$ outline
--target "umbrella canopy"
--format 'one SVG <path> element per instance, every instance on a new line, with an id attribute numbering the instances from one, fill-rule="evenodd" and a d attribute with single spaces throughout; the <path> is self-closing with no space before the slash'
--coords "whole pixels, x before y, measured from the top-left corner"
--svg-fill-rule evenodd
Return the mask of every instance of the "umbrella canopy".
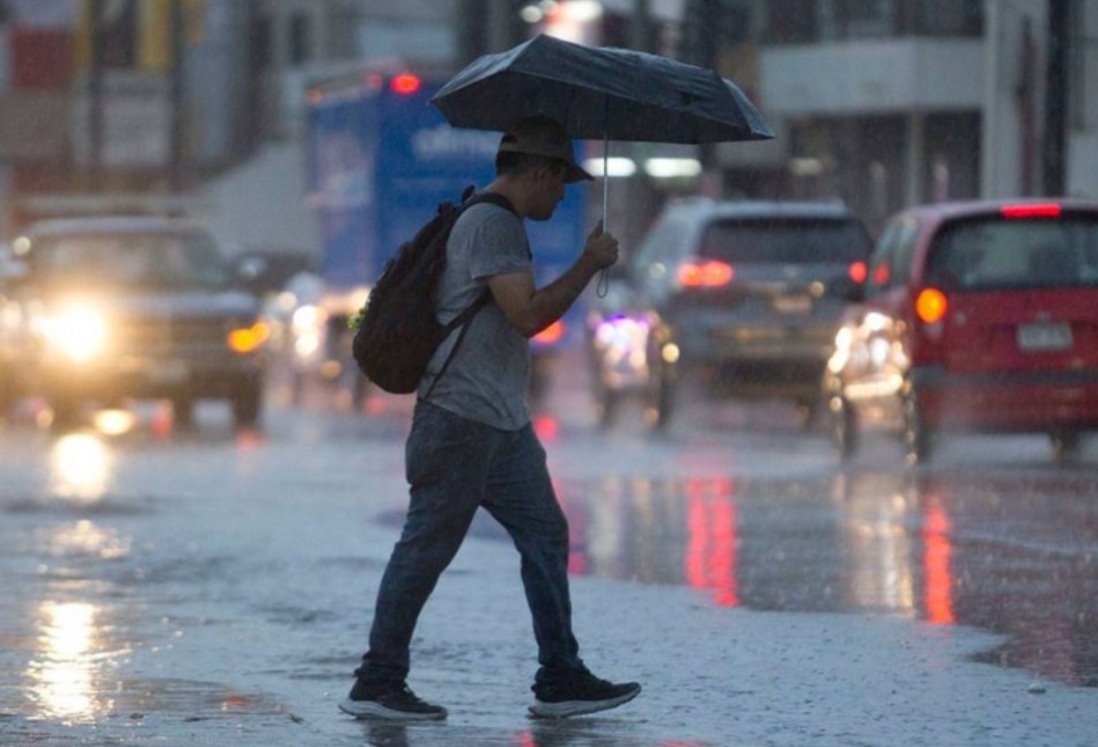
<path id="1" fill-rule="evenodd" d="M 504 131 L 526 117 L 544 114 L 562 123 L 572 138 L 691 144 L 768 139 L 774 136 L 758 111 L 734 83 L 707 69 L 642 52 L 613 48 L 592 48 L 541 35 L 506 52 L 480 57 L 449 81 L 431 100 L 455 127 Z"/>

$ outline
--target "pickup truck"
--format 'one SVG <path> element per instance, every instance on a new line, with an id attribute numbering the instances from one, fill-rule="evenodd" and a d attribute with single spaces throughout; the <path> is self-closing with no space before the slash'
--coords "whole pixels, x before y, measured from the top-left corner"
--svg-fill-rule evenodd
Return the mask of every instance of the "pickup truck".
<path id="1" fill-rule="evenodd" d="M 115 404 L 134 399 L 170 399 L 176 424 L 190 424 L 197 399 L 215 398 L 228 400 L 237 427 L 257 426 L 262 412 L 267 328 L 260 320 L 258 298 L 235 287 L 232 274 L 216 242 L 200 223 L 175 218 L 110 216 L 48 220 L 34 224 L 11 244 L 26 269 L 6 284 L 5 301 L 9 309 L 3 337 L 9 396 L 37 396 L 49 402 L 55 425 L 77 421 L 85 404 Z"/>

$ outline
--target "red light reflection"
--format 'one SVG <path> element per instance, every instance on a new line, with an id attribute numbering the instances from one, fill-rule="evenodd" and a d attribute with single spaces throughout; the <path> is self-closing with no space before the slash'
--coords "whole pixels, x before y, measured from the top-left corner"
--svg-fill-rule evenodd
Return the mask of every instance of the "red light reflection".
<path id="1" fill-rule="evenodd" d="M 551 415 L 542 414 L 535 417 L 533 425 L 535 432 L 540 440 L 547 441 L 555 440 L 559 434 L 559 422 Z"/>
<path id="2" fill-rule="evenodd" d="M 956 623 L 952 600 L 953 581 L 950 565 L 952 547 L 949 537 L 951 530 L 951 524 L 945 509 L 936 498 L 932 497 L 927 501 L 923 532 L 924 555 L 925 601 L 928 619 L 931 623 L 946 625 Z"/>
<path id="3" fill-rule="evenodd" d="M 532 341 L 539 344 L 549 345 L 557 343 L 562 339 L 565 329 L 565 325 L 562 321 L 557 320 L 533 337 Z"/>
<path id="4" fill-rule="evenodd" d="M 587 575 L 591 570 L 590 563 L 587 553 L 587 539 L 589 520 L 588 512 L 582 503 L 569 504 L 565 497 L 565 493 L 554 479 L 553 486 L 558 502 L 568 519 L 569 531 L 569 541 L 568 572 L 574 575 Z"/>
<path id="5" fill-rule="evenodd" d="M 367 397 L 365 400 L 364 406 L 367 413 L 372 416 L 379 416 L 385 414 L 386 406 L 382 398 L 378 397 Z"/>
<path id="6" fill-rule="evenodd" d="M 263 445 L 265 440 L 263 432 L 256 428 L 244 428 L 237 431 L 235 435 L 235 446 L 240 451 L 247 452 L 254 451 Z"/>
<path id="7" fill-rule="evenodd" d="M 705 480 L 693 479 L 686 482 L 688 542 L 684 559 L 684 569 L 687 582 L 692 588 L 712 590 L 714 602 L 720 606 L 739 606 L 738 585 L 736 574 L 737 554 L 737 514 L 733 500 L 734 484 L 731 480 Z"/>

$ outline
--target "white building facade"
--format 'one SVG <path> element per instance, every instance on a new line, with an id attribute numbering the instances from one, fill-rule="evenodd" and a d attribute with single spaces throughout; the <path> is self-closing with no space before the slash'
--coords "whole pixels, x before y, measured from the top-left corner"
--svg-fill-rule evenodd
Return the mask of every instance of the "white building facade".
<path id="1" fill-rule="evenodd" d="M 1098 197 L 1098 0 L 1060 0 L 1069 16 L 1065 58 L 1067 86 L 1062 96 L 1048 97 L 1049 0 L 772 0 L 739 4 L 750 10 L 753 28 L 746 41 L 725 51 L 721 71 L 745 84 L 780 137 L 763 149 L 730 145 L 719 151 L 727 190 L 739 182 L 756 192 L 803 197 L 841 197 L 875 227 L 892 211 L 910 204 L 978 197 L 1040 195 L 1046 191 L 1048 106 L 1064 106 L 1063 194 Z"/>

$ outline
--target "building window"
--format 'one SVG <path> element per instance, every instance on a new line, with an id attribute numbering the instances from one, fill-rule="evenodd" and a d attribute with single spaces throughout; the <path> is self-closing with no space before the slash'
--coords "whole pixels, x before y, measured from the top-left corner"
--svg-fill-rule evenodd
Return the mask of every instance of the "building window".
<path id="1" fill-rule="evenodd" d="M 265 71 L 271 66 L 271 48 L 272 30 L 271 19 L 264 17 L 260 17 L 253 20 L 249 29 L 249 53 L 250 69 L 257 71 Z"/>
<path id="2" fill-rule="evenodd" d="M 779 44 L 799 44 L 817 41 L 819 36 L 818 10 L 816 2 L 807 3 L 803 0 L 770 0 L 764 7 L 766 16 L 764 38 L 768 43 Z"/>
<path id="3" fill-rule="evenodd" d="M 908 16 L 914 18 L 912 31 L 916 34 L 927 36 L 981 36 L 983 32 L 983 18 L 984 0 L 908 0 L 908 5 L 915 6 L 908 9 Z"/>
<path id="4" fill-rule="evenodd" d="M 834 23 L 835 37 L 840 38 L 872 38 L 895 36 L 895 10 L 893 0 L 833 0 Z"/>
<path id="5" fill-rule="evenodd" d="M 309 17 L 304 14 L 298 13 L 291 16 L 289 28 L 289 62 L 291 66 L 298 66 L 308 62 L 311 57 L 310 50 L 310 28 Z"/>

